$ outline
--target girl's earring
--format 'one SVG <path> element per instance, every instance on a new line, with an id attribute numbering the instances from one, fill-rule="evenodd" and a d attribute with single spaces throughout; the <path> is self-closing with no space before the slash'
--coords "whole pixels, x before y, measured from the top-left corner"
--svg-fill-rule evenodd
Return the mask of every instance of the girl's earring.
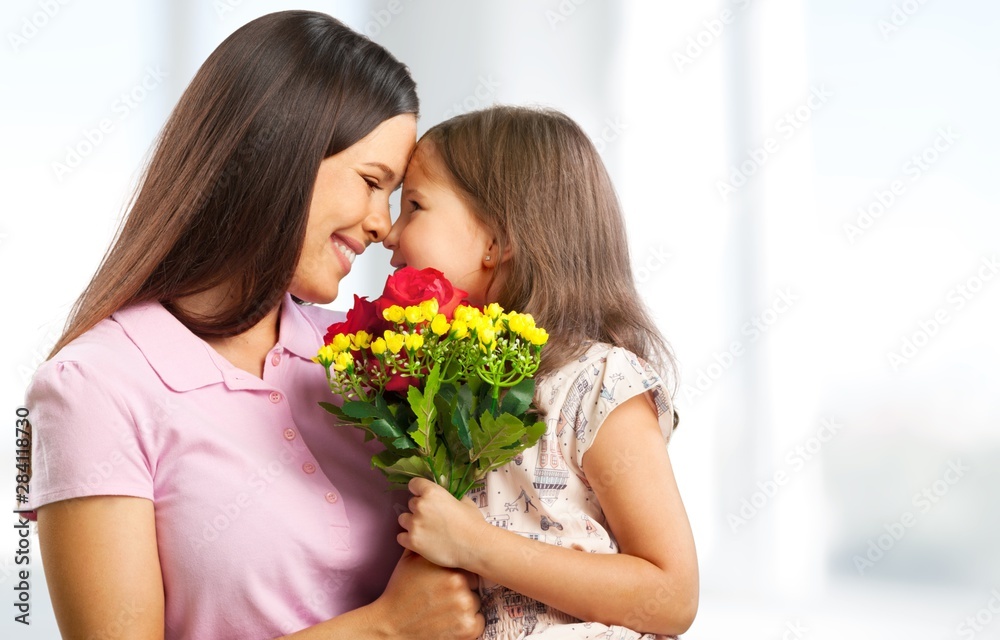
<path id="1" fill-rule="evenodd" d="M 485 258 L 486 261 L 490 261 L 491 260 L 491 256 L 490 255 L 486 255 Z"/>

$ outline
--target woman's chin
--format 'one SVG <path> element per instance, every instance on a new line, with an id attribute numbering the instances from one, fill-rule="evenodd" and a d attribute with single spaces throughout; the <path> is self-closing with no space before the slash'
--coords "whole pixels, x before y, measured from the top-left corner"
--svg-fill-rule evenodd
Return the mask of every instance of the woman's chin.
<path id="1" fill-rule="evenodd" d="M 294 287 L 290 288 L 289 293 L 299 299 L 312 304 L 328 304 L 335 301 L 339 292 L 339 281 L 336 284 L 319 287 Z"/>

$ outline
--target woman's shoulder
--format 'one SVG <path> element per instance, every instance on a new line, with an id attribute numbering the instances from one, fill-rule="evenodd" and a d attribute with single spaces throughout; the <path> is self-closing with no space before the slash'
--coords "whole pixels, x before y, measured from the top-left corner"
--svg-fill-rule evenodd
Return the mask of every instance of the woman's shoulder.
<path id="1" fill-rule="evenodd" d="M 100 368 L 112 368 L 124 358 L 128 358 L 130 354 L 138 354 L 135 344 L 131 341 L 123 327 L 114 318 L 110 317 L 103 320 L 68 343 L 46 361 L 42 366 L 60 363 L 81 363 Z"/>

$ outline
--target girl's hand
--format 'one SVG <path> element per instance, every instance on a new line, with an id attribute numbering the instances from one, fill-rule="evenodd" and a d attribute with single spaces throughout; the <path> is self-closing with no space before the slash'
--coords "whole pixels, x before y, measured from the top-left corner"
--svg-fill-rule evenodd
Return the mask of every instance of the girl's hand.
<path id="1" fill-rule="evenodd" d="M 477 507 L 471 502 L 457 500 L 443 487 L 423 478 L 413 478 L 409 483 L 408 488 L 414 496 L 408 503 L 410 512 L 399 515 L 399 523 L 405 531 L 396 537 L 402 546 L 415 552 L 434 563 L 444 567 L 467 568 L 478 549 L 489 548 L 488 538 L 497 531 L 494 527 L 485 522 Z"/>

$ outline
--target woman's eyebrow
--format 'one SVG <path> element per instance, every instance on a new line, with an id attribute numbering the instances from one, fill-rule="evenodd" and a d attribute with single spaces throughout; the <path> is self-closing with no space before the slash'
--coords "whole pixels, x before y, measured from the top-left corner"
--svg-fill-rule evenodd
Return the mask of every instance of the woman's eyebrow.
<path id="1" fill-rule="evenodd" d="M 384 174 L 385 181 L 390 182 L 395 182 L 395 172 L 391 168 L 384 164 L 380 162 L 369 162 L 364 164 L 366 166 L 373 167 L 381 170 Z"/>

